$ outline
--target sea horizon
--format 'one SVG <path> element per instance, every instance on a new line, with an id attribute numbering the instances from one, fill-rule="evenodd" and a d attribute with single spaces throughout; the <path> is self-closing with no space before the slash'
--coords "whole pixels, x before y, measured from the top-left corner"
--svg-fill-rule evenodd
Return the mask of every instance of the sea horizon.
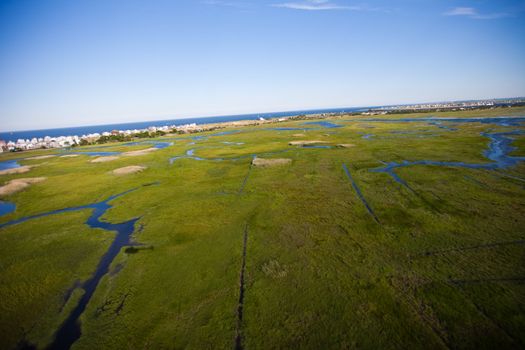
<path id="1" fill-rule="evenodd" d="M 218 123 L 245 120 L 255 120 L 261 118 L 275 118 L 305 114 L 341 113 L 348 112 L 359 112 L 371 109 L 389 108 L 403 106 L 443 103 L 458 103 L 462 102 L 510 100 L 519 99 L 524 97 L 495 97 L 497 98 L 479 99 L 457 99 L 445 101 L 422 102 L 367 106 L 306 109 L 271 112 L 264 112 L 240 114 L 207 116 L 199 117 L 188 117 L 167 119 L 163 119 L 148 121 L 138 121 L 121 123 L 101 124 L 78 126 L 38 129 L 4 131 L 0 131 L 0 139 L 7 142 L 22 139 L 42 138 L 46 136 L 52 137 L 67 136 L 80 136 L 95 133 L 100 133 L 113 130 L 124 130 L 143 129 L 154 126 L 157 127 L 167 125 L 172 125 L 176 126 L 195 123 L 198 124 Z"/>
<path id="2" fill-rule="evenodd" d="M 123 130 L 144 129 L 153 126 L 175 125 L 176 126 L 195 123 L 202 124 L 228 122 L 244 120 L 256 120 L 260 118 L 276 118 L 304 114 L 340 113 L 347 112 L 353 112 L 387 106 L 366 106 L 361 107 L 327 108 L 284 111 L 241 114 L 180 118 L 120 123 L 90 125 L 80 126 L 27 130 L 5 131 L 0 131 L 0 140 L 17 142 L 15 141 L 19 139 L 28 139 L 46 137 L 72 136 L 75 135 L 80 136 L 95 133 L 99 133 L 114 130 Z"/>

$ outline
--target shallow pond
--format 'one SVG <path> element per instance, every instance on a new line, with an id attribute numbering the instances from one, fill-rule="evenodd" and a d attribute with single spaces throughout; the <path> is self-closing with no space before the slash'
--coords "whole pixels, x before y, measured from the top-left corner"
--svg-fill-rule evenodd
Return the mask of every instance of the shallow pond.
<path id="1" fill-rule="evenodd" d="M 314 122 L 306 122 L 302 124 L 309 125 L 318 125 L 325 128 L 340 128 L 344 126 L 330 122 L 324 121 L 316 121 Z"/>
<path id="2" fill-rule="evenodd" d="M 0 216 L 6 215 L 10 213 L 15 211 L 16 207 L 16 205 L 15 204 L 10 202 L 0 201 Z"/>
<path id="3" fill-rule="evenodd" d="M 265 130 L 283 131 L 304 131 L 309 130 L 308 128 L 304 128 L 290 127 L 275 127 L 273 128 L 268 128 Z"/>
<path id="4" fill-rule="evenodd" d="M 173 145 L 173 143 L 172 142 L 152 141 L 137 141 L 135 142 L 130 142 L 122 144 L 124 146 L 133 146 L 140 145 L 149 144 L 153 145 L 154 148 L 160 149 L 164 149 Z"/>
<path id="5" fill-rule="evenodd" d="M 211 137 L 227 135 L 238 133 L 240 133 L 240 131 L 238 130 L 231 130 L 227 131 L 224 131 L 208 135 Z"/>
<path id="6" fill-rule="evenodd" d="M 21 165 L 17 161 L 21 159 L 16 159 L 12 160 L 8 160 L 0 162 L 0 170 L 4 170 L 16 168 L 21 167 Z"/>

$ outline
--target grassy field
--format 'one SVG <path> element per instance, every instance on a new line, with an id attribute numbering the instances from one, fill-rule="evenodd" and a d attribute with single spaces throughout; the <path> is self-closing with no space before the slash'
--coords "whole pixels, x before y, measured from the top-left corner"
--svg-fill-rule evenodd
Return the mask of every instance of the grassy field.
<path id="1" fill-rule="evenodd" d="M 136 245 L 123 248 L 111 264 L 80 318 L 82 336 L 73 344 L 72 349 L 205 349 L 232 349 L 238 344 L 245 349 L 438 348 L 524 348 L 525 340 L 525 161 L 508 168 L 477 169 L 449 166 L 411 165 L 394 171 L 409 187 L 395 181 L 391 175 L 369 171 L 390 162 L 427 160 L 476 164 L 491 163 L 484 154 L 490 140 L 481 134 L 525 130 L 525 126 L 472 123 L 443 123 L 454 131 L 424 122 L 402 122 L 395 119 L 429 117 L 428 113 L 390 116 L 390 122 L 369 121 L 370 117 L 340 116 L 329 121 L 342 127 L 328 128 L 299 121 L 235 129 L 239 132 L 194 140 L 189 134 L 170 138 L 174 145 L 143 156 L 121 158 L 107 163 L 91 163 L 89 156 L 18 161 L 23 165 L 39 165 L 26 174 L 0 176 L 1 183 L 17 178 L 46 177 L 44 181 L 2 199 L 17 204 L 16 212 L 0 217 L 0 225 L 19 218 L 102 201 L 112 195 L 136 188 L 136 190 L 114 200 L 102 219 L 115 224 L 138 218 L 132 238 Z M 0 349 L 31 345 L 44 349 L 82 297 L 81 283 L 89 279 L 114 238 L 114 233 L 85 225 L 91 208 L 47 216 L 0 228 Z M 431 114 L 436 117 L 470 117 L 525 116 L 524 108 Z M 270 167 L 252 167 L 252 156 L 290 159 L 292 164 Z M 305 148 L 287 145 L 292 140 L 319 140 L 330 146 L 350 143 L 353 147 Z M 112 175 L 111 170 L 130 165 L 147 166 L 143 172 L 124 176 Z M 525 156 L 524 135 L 513 135 L 511 156 Z M 56 150 L 0 155 L 0 161 L 44 154 L 56 154 Z M 144 149 L 151 145 L 124 146 L 116 143 L 102 151 L 126 151 Z M 198 160 L 185 156 L 192 148 Z M 273 130 L 277 126 L 299 130 Z M 170 164 L 169 158 L 183 156 Z"/>

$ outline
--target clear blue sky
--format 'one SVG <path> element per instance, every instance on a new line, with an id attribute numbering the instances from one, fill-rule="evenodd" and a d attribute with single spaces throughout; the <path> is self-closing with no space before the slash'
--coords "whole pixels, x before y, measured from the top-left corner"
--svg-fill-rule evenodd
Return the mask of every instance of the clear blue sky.
<path id="1" fill-rule="evenodd" d="M 132 0 L 0 0 L 0 130 L 15 130 L 187 117 L 330 107 L 342 107 L 462 99 L 525 96 L 525 1 L 509 0 L 382 0 L 244 0 L 240 1 Z"/>

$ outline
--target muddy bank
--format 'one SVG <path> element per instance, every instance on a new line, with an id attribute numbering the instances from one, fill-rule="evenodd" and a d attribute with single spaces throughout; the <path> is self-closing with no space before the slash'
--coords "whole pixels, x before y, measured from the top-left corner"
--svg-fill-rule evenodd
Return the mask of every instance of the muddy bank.
<path id="1" fill-rule="evenodd" d="M 252 160 L 252 165 L 258 167 L 264 167 L 277 166 L 282 165 L 291 164 L 292 160 L 293 159 L 285 158 L 280 158 L 268 159 L 256 157 Z"/>
<path id="2" fill-rule="evenodd" d="M 107 152 L 107 154 L 102 154 L 105 152 L 98 152 L 97 153 L 92 155 L 99 155 L 101 156 L 97 158 L 90 161 L 92 163 L 96 163 L 107 162 L 115 160 L 120 158 L 120 156 L 129 157 L 139 156 L 144 155 L 150 154 L 150 153 L 158 150 L 161 149 L 156 147 L 152 147 L 150 148 L 141 150 L 125 152 L 119 154 L 118 152 Z"/>
<path id="3" fill-rule="evenodd" d="M 26 158 L 26 160 L 38 160 L 52 158 L 56 157 L 56 155 L 44 155 L 40 156 L 37 156 Z"/>
<path id="4" fill-rule="evenodd" d="M 328 143 L 327 141 L 313 140 L 299 140 L 297 141 L 291 141 L 290 140 L 289 145 L 294 146 L 300 146 L 313 145 L 317 144 Z"/>
<path id="5" fill-rule="evenodd" d="M 152 147 L 147 149 L 142 150 L 132 151 L 122 153 L 122 156 L 138 156 L 145 155 L 158 150 L 160 148 Z"/>
<path id="6" fill-rule="evenodd" d="M 121 157 L 115 156 L 104 156 L 93 159 L 89 162 L 94 163 L 102 163 L 111 161 L 119 159 Z"/>
<path id="7" fill-rule="evenodd" d="M 339 144 L 335 146 L 338 148 L 348 148 L 355 147 L 355 144 Z"/>
<path id="8" fill-rule="evenodd" d="M 143 166 L 133 165 L 132 166 L 128 166 L 116 169 L 114 169 L 111 173 L 115 175 L 125 175 L 132 174 L 136 173 L 141 172 L 147 168 Z"/>
<path id="9" fill-rule="evenodd" d="M 0 175 L 5 175 L 20 174 L 29 172 L 33 167 L 34 166 L 19 166 L 21 167 L 7 169 L 3 170 L 0 170 Z"/>
<path id="10" fill-rule="evenodd" d="M 13 194 L 22 190 L 28 187 L 32 184 L 44 181 L 47 178 L 43 177 L 37 177 L 35 178 L 25 178 L 12 180 L 6 183 L 4 186 L 0 187 L 0 196 L 5 196 Z"/>

